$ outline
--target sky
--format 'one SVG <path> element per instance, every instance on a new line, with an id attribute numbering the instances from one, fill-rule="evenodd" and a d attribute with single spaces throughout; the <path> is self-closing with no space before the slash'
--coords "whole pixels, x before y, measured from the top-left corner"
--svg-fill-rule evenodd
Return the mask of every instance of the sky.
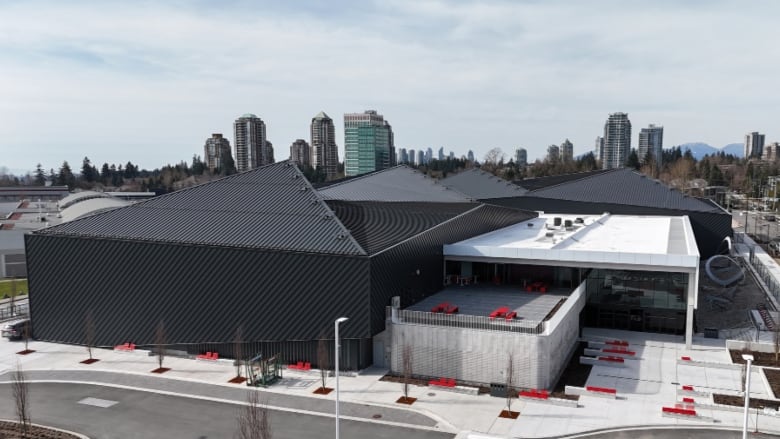
<path id="1" fill-rule="evenodd" d="M 289 145 L 297 138 L 309 139 L 310 119 L 323 110 L 335 121 L 340 160 L 343 156 L 343 114 L 375 109 L 393 125 L 396 149 L 443 148 L 460 156 L 472 149 L 479 160 L 490 148 L 501 148 L 509 157 L 518 146 L 527 149 L 530 161 L 544 156 L 547 146 L 571 139 L 576 156 L 592 150 L 610 112 L 627 112 L 632 123 L 634 147 L 640 128 L 652 123 L 664 125 L 664 146 L 701 141 L 717 147 L 742 141 L 746 132 L 759 131 L 767 134 L 767 142 L 780 141 L 780 53 L 776 24 L 780 3 L 772 0 L 740 1 L 697 0 L 685 1 L 424 1 L 420 0 L 304 1 L 27 1 L 0 0 L 0 167 L 15 173 L 32 171 L 39 162 L 47 171 L 67 161 L 77 170 L 86 156 L 96 165 L 131 162 L 149 170 L 203 155 L 203 143 L 213 133 L 223 133 L 233 144 L 233 121 L 244 112 L 263 118 L 278 161 L 289 157 Z"/>

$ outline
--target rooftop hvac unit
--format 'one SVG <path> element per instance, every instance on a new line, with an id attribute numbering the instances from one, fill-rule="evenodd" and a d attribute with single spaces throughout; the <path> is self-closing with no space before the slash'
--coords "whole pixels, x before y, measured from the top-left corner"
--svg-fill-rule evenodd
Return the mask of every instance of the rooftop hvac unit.
<path id="1" fill-rule="evenodd" d="M 554 226 L 558 227 L 559 226 L 561 225 L 562 219 L 561 217 L 555 217 L 554 220 Z"/>
<path id="2" fill-rule="evenodd" d="M 573 225 L 572 221 L 570 220 L 565 220 L 564 223 L 565 228 L 567 229 L 571 229 Z"/>
<path id="3" fill-rule="evenodd" d="M 579 217 L 578 217 L 575 219 L 575 223 L 579 223 L 580 224 L 584 223 L 584 222 L 583 218 Z"/>

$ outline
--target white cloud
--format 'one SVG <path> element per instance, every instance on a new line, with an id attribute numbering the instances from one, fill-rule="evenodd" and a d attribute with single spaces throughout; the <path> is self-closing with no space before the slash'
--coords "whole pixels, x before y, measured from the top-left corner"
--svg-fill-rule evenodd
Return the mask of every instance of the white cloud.
<path id="1" fill-rule="evenodd" d="M 340 132 L 341 114 L 372 108 L 385 115 L 394 127 L 398 148 L 443 147 L 460 155 L 472 148 L 479 156 L 496 145 L 508 152 L 519 146 L 527 147 L 532 158 L 543 155 L 547 145 L 571 138 L 577 154 L 590 149 L 609 112 L 628 111 L 636 129 L 649 123 L 664 124 L 666 145 L 701 140 L 718 146 L 738 140 L 748 130 L 766 131 L 770 139 L 780 139 L 775 132 L 778 48 L 773 42 L 773 20 L 780 7 L 770 2 L 696 2 L 679 5 L 675 2 L 459 2 L 398 0 L 373 3 L 337 3 L 296 8 L 254 2 L 219 5 L 198 3 L 72 2 L 0 3 L 0 149 L 9 168 L 33 168 L 37 161 L 54 168 L 64 159 L 78 163 L 86 155 L 95 163 L 131 161 L 150 168 L 200 155 L 203 141 L 214 131 L 232 138 L 232 119 L 247 111 L 264 117 L 278 158 L 285 158 L 292 140 L 307 137 L 309 119 L 321 109 L 333 116 Z"/>

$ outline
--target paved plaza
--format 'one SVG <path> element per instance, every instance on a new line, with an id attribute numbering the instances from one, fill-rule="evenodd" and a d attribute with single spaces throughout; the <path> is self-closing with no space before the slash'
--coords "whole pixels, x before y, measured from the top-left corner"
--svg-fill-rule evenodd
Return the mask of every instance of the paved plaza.
<path id="1" fill-rule="evenodd" d="M 616 388 L 619 398 L 614 400 L 582 395 L 576 408 L 538 402 L 514 401 L 512 408 L 522 414 L 516 420 L 497 418 L 506 400 L 486 395 L 467 395 L 426 386 L 411 386 L 410 395 L 419 399 L 408 408 L 395 402 L 402 394 L 402 384 L 379 380 L 387 371 L 380 369 L 369 369 L 356 376 L 343 376 L 340 381 L 343 417 L 350 420 L 408 426 L 419 429 L 457 434 L 461 438 L 510 437 L 551 437 L 566 436 L 590 431 L 633 426 L 694 426 L 739 429 L 742 424 L 742 412 L 700 407 L 696 409 L 699 418 L 695 420 L 662 417 L 662 406 L 672 406 L 682 398 L 676 392 L 684 385 L 693 385 L 697 392 L 739 395 L 741 388 L 741 373 L 738 369 L 678 364 L 683 355 L 697 362 L 728 364 L 730 359 L 724 340 L 695 338 L 693 349 L 685 350 L 682 337 L 585 328 L 585 339 L 621 338 L 629 341 L 637 359 L 627 360 L 624 368 L 593 366 L 587 385 Z M 239 403 L 245 400 L 245 386 L 227 383 L 236 374 L 231 360 L 207 361 L 166 356 L 165 365 L 172 370 L 160 376 L 149 372 L 157 367 L 156 359 L 146 351 L 122 352 L 98 348 L 94 355 L 101 360 L 91 365 L 78 363 L 88 356 L 84 347 L 30 341 L 30 348 L 37 351 L 28 355 L 17 355 L 24 344 L 3 339 L 0 343 L 0 382 L 8 382 L 18 363 L 32 382 L 82 382 L 218 401 Z M 263 391 L 269 408 L 289 412 L 313 413 L 325 416 L 333 416 L 335 395 L 319 396 L 311 392 L 319 386 L 319 372 L 286 370 L 282 381 Z M 759 367 L 752 369 L 751 398 L 775 399 Z M 758 415 L 758 427 L 761 432 L 780 433 L 780 416 L 763 412 Z M 697 397 L 695 402 L 712 404 L 712 396 Z M 756 429 L 756 412 L 750 416 L 750 431 Z M 333 378 L 328 378 L 328 386 L 335 386 Z"/>

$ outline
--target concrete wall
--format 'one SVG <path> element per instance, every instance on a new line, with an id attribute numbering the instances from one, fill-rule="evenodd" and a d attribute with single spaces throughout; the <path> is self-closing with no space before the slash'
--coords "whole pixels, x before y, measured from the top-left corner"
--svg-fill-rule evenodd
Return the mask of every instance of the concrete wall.
<path id="1" fill-rule="evenodd" d="M 583 282 L 547 324 L 544 333 L 539 335 L 412 324 L 391 323 L 392 352 L 389 366 L 394 373 L 402 373 L 402 352 L 405 345 L 411 346 L 413 370 L 414 376 L 454 378 L 460 382 L 485 385 L 492 383 L 505 383 L 509 354 L 512 353 L 514 374 L 513 386 L 527 388 L 550 388 L 554 385 L 578 339 L 579 323 L 579 314 L 585 303 L 585 291 Z"/>

